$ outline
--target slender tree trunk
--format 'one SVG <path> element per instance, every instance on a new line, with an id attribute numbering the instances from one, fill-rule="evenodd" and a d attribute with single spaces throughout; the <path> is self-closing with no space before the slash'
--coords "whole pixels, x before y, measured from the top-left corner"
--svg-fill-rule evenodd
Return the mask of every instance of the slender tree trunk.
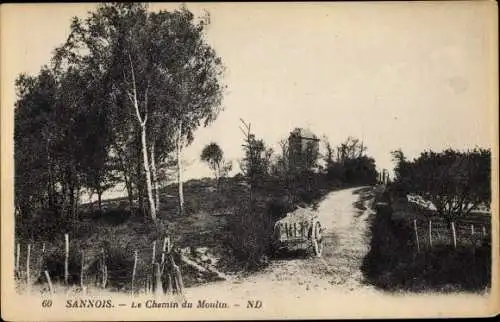
<path id="1" fill-rule="evenodd" d="M 184 205 L 183 184 L 182 171 L 181 150 L 182 128 L 182 122 L 180 122 L 178 132 L 177 140 L 176 144 L 177 164 L 178 183 L 178 187 L 179 207 L 179 214 L 182 215 L 184 214 Z"/>
<path id="2" fill-rule="evenodd" d="M 133 188 L 131 180 L 132 174 L 133 171 L 131 169 L 133 168 L 131 162 L 130 163 L 125 154 L 125 153 L 121 148 L 117 148 L 119 158 L 119 162 L 127 191 L 130 211 L 132 212 L 133 208 Z"/>
<path id="3" fill-rule="evenodd" d="M 148 116 L 148 87 L 146 87 L 144 94 L 144 100 L 145 114 L 144 119 L 142 118 L 139 110 L 139 106 L 137 89 L 134 70 L 132 60 L 129 53 L 129 59 L 131 70 L 133 92 L 129 93 L 129 97 L 133 104 L 135 109 L 137 119 L 139 122 L 141 130 L 141 141 L 143 160 L 143 164 L 145 172 L 146 178 L 146 185 L 149 203 L 149 208 L 151 217 L 156 224 L 156 209 L 154 200 L 153 196 L 151 175 L 150 164 L 148 159 L 147 142 L 146 131 L 146 127 Z"/>
<path id="4" fill-rule="evenodd" d="M 132 184 L 128 178 L 125 178 L 125 183 L 127 191 L 129 204 L 130 211 L 132 212 L 133 208 L 133 189 Z"/>
<path id="5" fill-rule="evenodd" d="M 46 149 L 47 157 L 48 173 L 48 177 L 49 181 L 48 186 L 48 205 L 50 209 L 54 209 L 55 205 L 55 199 L 54 194 L 55 190 L 53 177 L 52 170 L 52 163 L 50 155 L 49 146 L 50 139 L 47 140 Z"/>
<path id="6" fill-rule="evenodd" d="M 103 194 L 102 190 L 99 189 L 97 192 L 98 194 L 98 205 L 99 211 L 102 215 L 102 192 Z"/>
<path id="7" fill-rule="evenodd" d="M 70 184 L 69 191 L 69 200 L 68 211 L 70 215 L 71 219 L 74 219 L 74 205 L 75 201 L 74 190 L 75 190 L 73 184 Z"/>
<path id="8" fill-rule="evenodd" d="M 151 171 L 147 153 L 146 130 L 146 125 L 144 122 L 141 126 L 141 139 L 143 155 L 143 163 L 146 176 L 146 185 L 149 203 L 150 214 L 152 219 L 156 222 L 156 210 L 155 201 L 154 201 L 152 188 Z"/>
<path id="9" fill-rule="evenodd" d="M 216 165 L 217 169 L 215 171 L 216 182 L 217 184 L 217 189 L 221 188 L 220 187 L 220 182 L 221 174 L 220 163 L 219 163 Z"/>
<path id="10" fill-rule="evenodd" d="M 155 158 L 155 144 L 153 143 L 151 147 L 150 156 L 151 154 L 150 160 L 151 158 L 151 166 L 153 179 L 154 199 L 156 210 L 158 213 L 160 207 L 159 202 L 159 194 L 158 181 L 156 165 Z"/>
<path id="11" fill-rule="evenodd" d="M 139 159 L 137 166 L 136 164 L 136 186 L 137 192 L 138 206 L 139 212 L 143 217 L 147 216 L 145 211 L 144 202 L 144 178 L 142 169 L 143 169 L 142 163 Z"/>
<path id="12" fill-rule="evenodd" d="M 79 219 L 79 209 L 80 193 L 80 189 L 79 185 L 76 189 L 75 203 L 74 211 L 77 222 Z"/>

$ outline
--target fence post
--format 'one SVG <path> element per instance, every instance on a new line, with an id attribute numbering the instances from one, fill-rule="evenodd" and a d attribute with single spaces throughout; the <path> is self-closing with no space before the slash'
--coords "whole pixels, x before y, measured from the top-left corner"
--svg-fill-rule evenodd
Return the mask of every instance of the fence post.
<path id="1" fill-rule="evenodd" d="M 18 277 L 21 275 L 19 274 L 20 268 L 20 243 L 17 243 L 16 250 L 16 259 L 15 266 L 16 276 Z"/>
<path id="2" fill-rule="evenodd" d="M 84 257 L 84 250 L 82 250 L 81 253 L 81 267 L 80 278 L 80 282 L 82 290 L 84 289 Z"/>
<path id="3" fill-rule="evenodd" d="M 429 220 L 429 245 L 431 249 L 432 247 L 432 220 Z"/>
<path id="4" fill-rule="evenodd" d="M 153 249 L 152 256 L 152 264 L 156 263 L 155 262 L 156 252 L 156 240 L 154 241 L 153 242 L 152 251 Z"/>
<path id="5" fill-rule="evenodd" d="M 183 284 L 182 275 L 179 267 L 176 265 L 172 256 L 170 256 L 171 263 L 174 276 L 175 283 L 176 287 L 175 287 L 177 294 L 182 294 L 183 292 L 184 285 Z"/>
<path id="6" fill-rule="evenodd" d="M 161 274 L 159 262 L 154 264 L 155 280 L 155 295 L 161 295 L 163 292 L 162 287 Z"/>
<path id="7" fill-rule="evenodd" d="M 106 288 L 107 280 L 107 272 L 106 257 L 104 248 L 105 247 L 101 248 L 102 260 L 102 278 L 103 276 L 102 283 L 102 288 Z"/>
<path id="8" fill-rule="evenodd" d="M 165 237 L 164 240 L 162 249 L 161 264 L 163 267 L 165 260 L 165 255 L 167 248 L 167 238 L 169 237 Z"/>
<path id="9" fill-rule="evenodd" d="M 31 290 L 30 271 L 30 260 L 31 244 L 28 244 L 27 246 L 27 250 L 26 269 L 26 274 L 27 290 L 29 294 Z"/>
<path id="10" fill-rule="evenodd" d="M 454 221 L 452 221 L 451 224 L 452 231 L 453 237 L 453 241 L 454 247 L 456 250 L 457 246 L 457 239 L 455 225 Z"/>
<path id="11" fill-rule="evenodd" d="M 50 276 L 47 270 L 44 271 L 49 287 L 49 291 L 52 295 L 54 292 L 52 284 L 50 277 Z"/>
<path id="12" fill-rule="evenodd" d="M 170 271 L 166 276 L 167 276 L 167 280 L 168 284 L 167 285 L 167 289 L 165 290 L 166 294 L 173 294 L 173 286 L 172 275 Z"/>
<path id="13" fill-rule="evenodd" d="M 65 284 L 68 285 L 68 280 L 69 272 L 68 268 L 69 262 L 69 236 L 66 232 L 65 237 L 65 262 L 64 267 L 65 271 L 64 274 Z"/>
<path id="14" fill-rule="evenodd" d="M 138 257 L 138 253 L 136 249 L 134 252 L 134 262 L 132 276 L 132 280 L 131 291 L 133 295 L 134 293 L 134 288 L 135 278 L 137 263 Z"/>
<path id="15" fill-rule="evenodd" d="M 419 252 L 420 251 L 419 240 L 417 226 L 417 221 L 415 218 L 413 222 L 414 224 L 414 228 L 416 239 L 417 248 L 417 252 Z"/>
<path id="16" fill-rule="evenodd" d="M 43 271 L 44 270 L 45 260 L 45 241 L 42 245 L 41 254 L 39 260 L 39 265 L 40 275 L 42 270 Z"/>

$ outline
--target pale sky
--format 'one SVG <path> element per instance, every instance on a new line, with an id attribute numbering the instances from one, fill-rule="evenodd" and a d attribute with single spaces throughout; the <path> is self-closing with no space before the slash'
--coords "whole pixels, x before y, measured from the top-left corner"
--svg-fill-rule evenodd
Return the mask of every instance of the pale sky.
<path id="1" fill-rule="evenodd" d="M 198 161 L 203 146 L 213 141 L 220 145 L 228 159 L 234 160 L 234 167 L 239 170 L 236 160 L 241 158 L 243 137 L 238 127 L 240 117 L 251 123 L 255 134 L 273 147 L 295 127 L 306 127 L 320 137 L 326 135 L 335 146 L 351 135 L 363 140 L 368 149 L 367 153 L 375 158 L 378 168 L 392 169 L 390 151 L 399 148 L 412 158 L 427 149 L 491 147 L 494 142 L 497 105 L 497 77 L 496 8 L 486 3 L 399 3 L 272 4 L 209 4 L 199 3 L 186 6 L 198 14 L 205 8 L 210 12 L 212 21 L 207 37 L 227 68 L 224 83 L 229 86 L 222 103 L 225 109 L 211 126 L 199 130 L 192 145 L 185 150 L 185 160 L 197 161 L 186 169 L 185 178 L 212 176 L 207 166 Z M 66 40 L 72 15 L 84 17 L 94 4 L 65 4 L 28 5 L 2 5 L 2 109 L 12 109 L 15 100 L 14 81 L 18 73 L 36 74 L 44 63 L 48 63 L 53 49 Z M 178 6 L 173 4 L 165 5 L 154 3 L 149 9 Z"/>

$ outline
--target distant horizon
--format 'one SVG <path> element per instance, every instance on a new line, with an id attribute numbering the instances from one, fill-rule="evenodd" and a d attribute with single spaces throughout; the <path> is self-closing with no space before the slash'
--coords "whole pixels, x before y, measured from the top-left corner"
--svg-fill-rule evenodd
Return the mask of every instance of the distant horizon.
<path id="1" fill-rule="evenodd" d="M 494 125 L 489 119 L 493 99 L 491 91 L 496 84 L 488 65 L 496 58 L 488 25 L 479 18 L 489 6 L 430 4 L 415 8 L 386 3 L 387 10 L 377 10 L 382 4 L 360 6 L 344 3 L 304 6 L 297 4 L 265 5 L 249 5 L 188 3 L 186 7 L 198 15 L 206 8 L 212 17 L 206 38 L 221 58 L 227 71 L 222 81 L 229 86 L 222 103 L 224 109 L 212 124 L 195 132 L 195 141 L 182 152 L 187 164 L 184 175 L 185 180 L 211 177 L 211 170 L 200 159 L 201 150 L 207 143 L 214 142 L 220 145 L 227 159 L 233 162 L 232 176 L 240 171 L 238 162 L 243 156 L 243 137 L 239 130 L 240 118 L 251 123 L 254 134 L 277 152 L 279 140 L 286 139 L 294 127 L 307 128 L 321 140 L 325 134 L 334 147 L 351 135 L 363 141 L 367 148 L 366 155 L 374 158 L 379 171 L 386 169 L 393 174 L 392 150 L 401 149 L 410 160 L 427 150 L 439 152 L 449 148 L 460 150 L 479 148 L 492 149 Z M 2 107 L 13 108 L 15 100 L 14 80 L 20 73 L 37 74 L 42 65 L 48 64 L 54 48 L 66 41 L 72 16 L 84 17 L 96 4 L 56 4 L 28 5 L 6 5 L 1 27 L 17 31 L 5 37 L 4 59 L 10 63 L 3 66 Z M 178 8 L 177 4 L 150 4 L 150 11 L 162 8 Z M 324 144 L 320 141 L 320 151 L 324 151 Z M 410 19 L 418 14 L 420 19 Z"/>

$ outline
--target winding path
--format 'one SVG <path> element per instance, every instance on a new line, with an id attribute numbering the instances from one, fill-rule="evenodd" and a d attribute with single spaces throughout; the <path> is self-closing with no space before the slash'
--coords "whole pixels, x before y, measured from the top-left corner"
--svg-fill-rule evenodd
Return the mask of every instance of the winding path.
<path id="1" fill-rule="evenodd" d="M 325 292 L 346 293 L 362 290 L 369 293 L 377 292 L 373 287 L 363 284 L 363 276 L 360 268 L 363 260 L 369 249 L 370 235 L 369 237 L 367 218 L 371 210 L 368 204 L 372 201 L 365 195 L 370 193 L 371 188 L 352 188 L 330 192 L 319 205 L 317 212 L 326 229 L 324 233 L 324 248 L 322 258 L 316 258 L 310 255 L 305 255 L 273 260 L 267 268 L 256 274 L 243 279 L 211 284 L 187 290 L 197 294 L 204 291 L 214 294 L 218 294 L 223 286 L 233 296 L 245 298 L 254 294 L 264 294 L 268 297 L 277 299 L 292 296 L 298 298 L 305 296 L 312 292 L 316 294 Z M 363 195 L 367 201 L 362 202 L 367 209 L 363 211 L 356 208 L 355 204 Z"/>

